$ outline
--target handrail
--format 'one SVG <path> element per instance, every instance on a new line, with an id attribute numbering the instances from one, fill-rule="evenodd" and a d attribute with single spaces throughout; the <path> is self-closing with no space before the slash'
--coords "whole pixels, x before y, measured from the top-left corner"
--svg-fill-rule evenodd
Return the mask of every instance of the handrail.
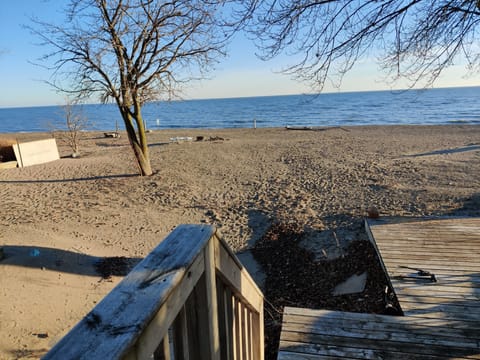
<path id="1" fill-rule="evenodd" d="M 128 360 L 153 359 L 213 359 L 264 360 L 263 309 L 263 295 L 248 273 L 220 236 L 214 227 L 206 225 L 180 225 L 172 232 L 141 262 L 87 315 L 45 355 L 44 359 L 124 359 Z"/>

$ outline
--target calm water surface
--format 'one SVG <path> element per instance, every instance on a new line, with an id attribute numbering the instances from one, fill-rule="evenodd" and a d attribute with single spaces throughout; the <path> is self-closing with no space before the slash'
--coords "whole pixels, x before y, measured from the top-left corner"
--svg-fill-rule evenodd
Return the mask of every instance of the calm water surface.
<path id="1" fill-rule="evenodd" d="M 149 129 L 184 128 L 227 128 L 252 127 L 255 119 L 257 127 L 312 126 L 371 125 L 400 124 L 450 124 L 455 123 L 480 124 L 480 87 L 398 91 L 386 91 L 343 93 L 329 93 L 317 95 L 298 95 L 197 100 L 149 103 L 144 107 L 143 114 Z M 48 131 L 53 128 L 63 128 L 62 109 L 57 106 L 44 106 L 46 107 L 0 108 L 0 132 L 15 132 Z M 123 123 L 115 105 L 84 105 L 81 110 L 91 123 L 88 130 L 114 130 L 117 125 L 123 130 Z"/>

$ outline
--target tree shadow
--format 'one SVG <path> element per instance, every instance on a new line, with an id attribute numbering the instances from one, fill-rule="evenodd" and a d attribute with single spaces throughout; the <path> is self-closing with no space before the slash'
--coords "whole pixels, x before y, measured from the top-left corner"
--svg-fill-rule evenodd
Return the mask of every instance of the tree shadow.
<path id="1" fill-rule="evenodd" d="M 98 176 L 86 177 L 66 179 L 51 179 L 29 180 L 0 180 L 0 184 L 4 183 L 5 184 L 23 184 L 46 183 L 65 183 L 81 181 L 90 181 L 106 179 L 122 179 L 140 176 L 136 173 L 134 174 L 124 174 L 112 175 Z"/>
<path id="2" fill-rule="evenodd" d="M 260 210 L 248 210 L 248 225 L 251 230 L 251 237 L 247 240 L 247 244 L 248 248 L 254 247 L 256 243 L 266 232 L 275 221 L 275 220 L 265 212 Z"/>
<path id="3" fill-rule="evenodd" d="M 155 147 L 162 146 L 166 146 L 170 144 L 169 142 L 158 142 L 156 143 L 152 143 L 148 144 L 148 147 Z"/>
<path id="4" fill-rule="evenodd" d="M 443 149 L 429 152 L 410 155 L 405 155 L 401 157 L 413 158 L 416 157 L 420 157 L 436 155 L 442 155 L 458 153 L 474 151 L 480 151 L 480 145 L 479 145 L 471 144 L 473 145 L 468 145 L 463 147 L 450 149 Z"/>
<path id="5" fill-rule="evenodd" d="M 99 257 L 73 251 L 44 247 L 32 246 L 2 245 L 3 258 L 0 262 L 0 266 L 12 266 L 34 268 L 88 276 L 97 276 L 108 277 L 108 267 L 111 271 L 110 275 L 125 276 L 142 258 Z"/>
<path id="6" fill-rule="evenodd" d="M 476 193 L 471 196 L 466 197 L 462 199 L 463 203 L 460 207 L 446 214 L 452 216 L 480 216 L 480 193 Z"/>

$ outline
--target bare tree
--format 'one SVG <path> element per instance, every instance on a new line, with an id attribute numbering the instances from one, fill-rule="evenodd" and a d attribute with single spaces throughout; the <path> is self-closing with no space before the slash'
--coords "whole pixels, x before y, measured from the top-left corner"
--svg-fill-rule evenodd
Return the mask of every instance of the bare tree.
<path id="1" fill-rule="evenodd" d="M 279 0 L 249 0 L 247 16 L 251 18 L 250 30 L 256 37 L 264 59 L 270 59 L 281 53 L 292 55 L 293 63 L 283 70 L 300 80 L 310 82 L 316 90 L 321 90 L 327 78 L 338 85 L 345 73 L 350 70 L 356 61 L 373 49 L 381 50 L 380 63 L 393 79 L 406 78 L 412 86 L 418 84 L 429 86 L 435 81 L 443 70 L 461 57 L 466 58 L 468 71 L 477 71 L 480 64 L 480 48 L 478 40 L 478 27 L 480 19 L 480 2 L 476 0 L 336 0 L 303 0 L 299 1 Z"/>
<path id="2" fill-rule="evenodd" d="M 62 107 L 65 130 L 54 129 L 53 131 L 57 138 L 68 146 L 72 152 L 72 157 L 77 158 L 80 154 L 80 141 L 84 136 L 84 132 L 90 124 L 88 118 L 82 113 L 81 109 L 75 106 L 75 102 L 69 99 L 68 98 Z"/>
<path id="3" fill-rule="evenodd" d="M 70 0 L 65 12 L 67 21 L 57 24 L 48 23 L 35 19 L 33 30 L 52 51 L 41 58 L 54 73 L 49 83 L 59 90 L 83 98 L 98 94 L 102 102 L 113 100 L 119 109 L 142 176 L 152 174 L 144 121 L 142 117 L 142 106 L 148 101 L 170 98 L 181 85 L 193 79 L 202 78 L 218 56 L 223 54 L 223 46 L 227 36 L 220 30 L 216 17 L 225 1 L 201 0 L 174 0 L 166 1 L 144 0 Z"/>

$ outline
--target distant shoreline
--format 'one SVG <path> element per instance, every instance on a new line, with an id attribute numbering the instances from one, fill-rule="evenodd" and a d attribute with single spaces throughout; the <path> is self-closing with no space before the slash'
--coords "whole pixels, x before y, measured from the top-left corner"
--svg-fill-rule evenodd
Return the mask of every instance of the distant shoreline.
<path id="1" fill-rule="evenodd" d="M 333 126 L 320 126 L 316 127 L 306 126 L 263 127 L 227 128 L 176 128 L 152 129 L 147 132 L 147 136 L 156 133 L 170 133 L 174 134 L 188 132 L 198 133 L 207 132 L 231 132 L 253 131 L 288 130 L 302 132 L 330 130 L 340 128 L 348 129 L 377 128 L 407 128 L 412 127 L 416 128 L 457 127 L 469 127 L 478 128 L 480 124 L 474 124 L 462 122 L 454 122 L 447 124 L 382 124 L 360 125 Z M 0 132 L 0 138 L 30 138 L 34 139 L 42 137 L 52 137 L 53 131 L 22 131 L 18 132 Z M 81 132 L 87 135 L 91 134 L 101 137 L 104 132 L 112 132 L 116 129 L 106 129 L 104 130 L 86 130 Z M 119 129 L 118 132 L 126 137 L 126 130 Z"/>

